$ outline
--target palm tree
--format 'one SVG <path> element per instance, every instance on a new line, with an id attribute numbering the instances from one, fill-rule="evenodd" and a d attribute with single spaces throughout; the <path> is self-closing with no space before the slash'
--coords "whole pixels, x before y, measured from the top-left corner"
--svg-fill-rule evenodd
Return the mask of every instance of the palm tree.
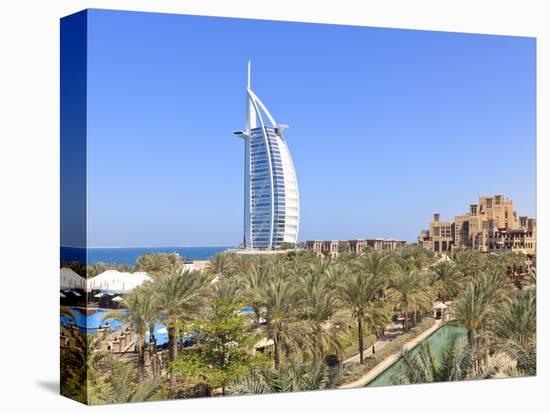
<path id="1" fill-rule="evenodd" d="M 149 400 L 160 387 L 161 383 L 160 377 L 152 377 L 145 380 L 136 382 L 136 369 L 130 364 L 119 361 L 115 361 L 112 365 L 109 373 L 107 377 L 108 388 L 106 402 L 112 403 L 140 402 Z"/>
<path id="2" fill-rule="evenodd" d="M 169 272 L 172 268 L 178 268 L 183 265 L 183 261 L 180 255 L 174 252 L 175 253 L 148 253 L 139 257 L 136 263 L 136 270 L 146 272 L 152 276 L 155 277 L 163 273 Z"/>
<path id="3" fill-rule="evenodd" d="M 123 298 L 121 303 L 126 308 L 123 310 L 112 310 L 106 313 L 104 317 L 105 320 L 113 319 L 120 320 L 132 327 L 135 331 L 137 336 L 138 364 L 138 382 L 142 381 L 144 376 L 145 360 L 145 340 L 149 321 L 156 315 L 155 305 L 152 297 L 149 292 L 144 289 L 136 288 Z"/>
<path id="4" fill-rule="evenodd" d="M 359 259 L 358 263 L 360 270 L 371 275 L 376 278 L 389 279 L 395 268 L 395 264 L 392 255 L 387 253 L 374 250 L 371 250 Z"/>
<path id="5" fill-rule="evenodd" d="M 88 278 L 90 278 L 98 275 L 104 272 L 108 269 L 106 264 L 101 262 L 97 262 L 87 266 L 87 269 L 86 274 Z"/>
<path id="6" fill-rule="evenodd" d="M 432 267 L 432 285 L 439 301 L 444 302 L 455 297 L 461 289 L 462 285 L 462 276 L 461 274 L 453 263 L 449 261 L 441 261 Z"/>
<path id="7" fill-rule="evenodd" d="M 454 307 L 454 315 L 457 320 L 462 323 L 468 331 L 468 339 L 471 346 L 479 345 L 477 335 L 488 323 L 491 313 L 495 308 L 506 296 L 508 285 L 507 287 L 506 279 L 501 273 L 483 273 L 477 279 L 473 280 L 459 296 L 456 301 Z"/>
<path id="8" fill-rule="evenodd" d="M 216 254 L 210 258 L 208 265 L 206 269 L 211 275 L 221 277 L 227 277 L 231 275 L 237 267 L 235 264 L 236 258 L 236 254 L 232 253 L 221 252 Z"/>
<path id="9" fill-rule="evenodd" d="M 187 271 L 182 268 L 172 268 L 169 272 L 163 273 L 155 280 L 152 287 L 155 292 L 155 298 L 158 312 L 168 331 L 169 353 L 169 358 L 170 362 L 174 361 L 177 355 L 177 329 L 180 324 L 187 322 L 198 316 L 204 310 L 206 301 L 205 301 L 210 285 L 210 277 L 204 273 L 196 271 Z"/>
<path id="10" fill-rule="evenodd" d="M 240 277 L 238 284 L 243 301 L 245 303 L 253 309 L 256 317 L 256 323 L 259 324 L 261 316 L 261 310 L 263 306 L 263 297 L 262 293 L 264 288 L 266 285 L 269 278 L 269 269 L 265 262 L 256 262 L 246 269 Z"/>
<path id="11" fill-rule="evenodd" d="M 142 295 L 143 299 L 146 304 L 142 309 L 142 314 L 143 318 L 147 323 L 149 331 L 149 336 L 150 352 L 156 352 L 155 324 L 156 324 L 160 317 L 158 309 L 158 305 L 156 301 L 156 297 L 153 283 L 146 283 L 137 288 L 141 295 Z"/>
<path id="12" fill-rule="evenodd" d="M 514 284 L 518 289 L 522 288 L 529 276 L 528 268 L 527 263 L 527 259 L 526 255 L 520 253 L 512 252 L 507 252 L 500 257 L 504 271 L 508 277 Z"/>
<path id="13" fill-rule="evenodd" d="M 402 269 L 411 270 L 422 270 L 426 268 L 433 260 L 433 253 L 422 247 L 417 245 L 409 245 L 400 249 L 396 253 L 396 260 Z"/>
<path id="14" fill-rule="evenodd" d="M 516 363 L 515 367 L 507 370 L 506 374 L 510 376 L 535 376 L 537 371 L 536 364 L 536 342 L 534 339 L 524 347 L 517 343 L 511 342 L 507 345 L 505 353 L 511 357 Z"/>
<path id="15" fill-rule="evenodd" d="M 111 356 L 107 351 L 104 351 L 99 348 L 99 340 L 96 336 L 89 334 L 81 335 L 80 338 L 82 342 L 83 348 L 83 354 L 85 358 L 85 365 L 87 373 L 89 379 L 94 380 L 99 376 L 99 371 L 98 366 L 105 360 L 109 360 Z"/>
<path id="16" fill-rule="evenodd" d="M 111 357 L 109 353 L 98 348 L 98 338 L 93 335 L 88 335 L 76 334 L 70 347 L 62 348 L 61 355 L 61 377 L 60 391 L 62 395 L 72 398 L 83 403 L 91 404 L 106 403 L 105 388 L 105 384 L 99 372 L 99 365 L 109 361 Z"/>
<path id="17" fill-rule="evenodd" d="M 416 348 L 402 352 L 400 362 L 400 370 L 391 378 L 392 384 L 408 384 L 481 379 L 492 378 L 498 371 L 500 365 L 496 358 L 490 358 L 481 365 L 475 365 L 475 354 L 469 345 L 466 337 L 458 337 L 442 351 L 441 358 L 438 358 L 434 351 L 425 342 Z"/>
<path id="18" fill-rule="evenodd" d="M 476 278 L 481 275 L 484 267 L 484 257 L 480 251 L 472 249 L 461 249 L 456 252 L 454 256 L 454 262 L 458 271 L 468 280 L 472 280 Z"/>
<path id="19" fill-rule="evenodd" d="M 318 261 L 317 263 L 325 263 L 329 265 L 322 270 L 325 280 L 328 289 L 335 290 L 339 287 L 347 275 L 347 268 L 345 264 L 337 262 L 337 263 L 323 261 L 323 262 Z"/>
<path id="20" fill-rule="evenodd" d="M 383 287 L 383 279 L 379 276 L 375 276 L 355 270 L 344 280 L 339 290 L 340 299 L 344 306 L 350 311 L 353 318 L 357 321 L 358 343 L 360 358 L 360 363 L 363 363 L 364 341 L 364 325 L 370 303 L 374 301 L 377 295 Z"/>
<path id="21" fill-rule="evenodd" d="M 391 306 L 388 302 L 381 300 L 374 300 L 367 304 L 365 316 L 365 325 L 369 331 L 375 335 L 377 339 L 381 339 L 384 336 L 386 327 L 390 324 L 392 312 Z"/>
<path id="22" fill-rule="evenodd" d="M 516 361 L 516 375 L 536 375 L 536 291 L 533 289 L 524 289 L 518 292 L 516 296 L 505 301 L 502 305 L 498 307 L 490 323 L 489 328 L 494 342 L 495 342 L 497 350 L 506 354 Z"/>
<path id="23" fill-rule="evenodd" d="M 264 335 L 273 342 L 273 355 L 275 368 L 279 368 L 284 356 L 290 354 L 303 354 L 312 351 L 311 335 L 313 331 L 313 327 L 310 321 L 302 319 L 299 310 L 301 305 L 300 296 L 295 284 L 284 276 L 287 270 L 280 266 L 273 266 L 271 273 L 271 279 L 263 288 L 261 292 L 262 302 L 265 312 L 266 325 L 263 330 Z"/>
<path id="24" fill-rule="evenodd" d="M 391 277 L 387 297 L 390 302 L 398 309 L 404 313 L 403 329 L 408 330 L 409 312 L 414 311 L 416 315 L 417 310 L 426 310 L 431 308 L 433 297 L 425 278 L 422 272 L 414 268 L 410 270 L 401 270 Z"/>
<path id="25" fill-rule="evenodd" d="M 317 266 L 311 265 L 308 270 L 299 280 L 303 288 L 304 298 L 300 311 L 304 319 L 311 321 L 313 330 L 312 334 L 313 348 L 313 354 L 315 358 L 321 358 L 326 352 L 330 350 L 338 352 L 341 348 L 339 337 L 346 326 L 339 311 L 337 297 L 333 294 L 333 290 L 331 287 L 332 281 L 327 274 L 330 267 Z"/>
<path id="26" fill-rule="evenodd" d="M 212 298 L 214 303 L 221 302 L 227 305 L 242 305 L 242 298 L 241 291 L 239 288 L 239 286 L 232 282 L 227 280 L 222 280 L 212 285 Z"/>
<path id="27" fill-rule="evenodd" d="M 231 389 L 231 393 L 238 394 L 255 394 L 317 390 L 333 388 L 338 380 L 338 376 L 330 374 L 327 368 L 322 362 L 317 360 L 305 365 L 303 365 L 296 361 L 292 361 L 288 364 L 282 367 L 276 368 L 268 368 L 256 371 L 252 371 L 249 375 L 232 385 Z"/>

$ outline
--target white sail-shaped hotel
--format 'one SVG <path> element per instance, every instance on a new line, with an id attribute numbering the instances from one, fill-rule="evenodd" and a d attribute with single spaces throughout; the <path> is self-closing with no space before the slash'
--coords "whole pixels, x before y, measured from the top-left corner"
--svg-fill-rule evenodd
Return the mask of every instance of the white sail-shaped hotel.
<path id="1" fill-rule="evenodd" d="M 237 131 L 233 133 L 244 139 L 245 144 L 244 235 L 244 244 L 246 249 L 270 250 L 279 248 L 282 243 L 296 243 L 299 229 L 299 196 L 296 175 L 291 156 L 283 135 L 284 130 L 289 126 L 277 123 L 266 107 L 251 88 L 250 61 L 248 67 L 248 80 L 246 89 L 247 111 L 247 123 L 244 131 Z"/>

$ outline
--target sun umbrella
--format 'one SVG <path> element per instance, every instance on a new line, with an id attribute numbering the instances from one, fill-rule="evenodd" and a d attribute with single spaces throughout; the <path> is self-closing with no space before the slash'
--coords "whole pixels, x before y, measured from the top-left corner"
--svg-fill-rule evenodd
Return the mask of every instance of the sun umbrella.
<path id="1" fill-rule="evenodd" d="M 105 294 L 101 292 L 95 295 L 94 296 L 94 297 L 99 298 L 104 296 Z"/>
<path id="2" fill-rule="evenodd" d="M 112 301 L 117 302 L 122 302 L 123 300 L 123 298 L 119 296 L 117 296 L 113 298 Z"/>
<path id="3" fill-rule="evenodd" d="M 62 298 L 66 298 L 66 296 L 67 295 L 63 294 L 63 292 L 60 292 L 60 297 Z"/>

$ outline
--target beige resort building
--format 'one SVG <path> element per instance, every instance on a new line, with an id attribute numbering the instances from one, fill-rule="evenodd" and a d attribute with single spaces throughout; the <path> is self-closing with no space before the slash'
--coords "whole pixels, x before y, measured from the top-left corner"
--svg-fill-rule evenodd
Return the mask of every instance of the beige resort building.
<path id="1" fill-rule="evenodd" d="M 338 240 L 312 240 L 306 241 L 306 249 L 314 252 L 319 256 L 329 256 L 332 258 L 336 258 L 339 254 L 341 245 L 347 245 L 351 253 L 357 254 L 361 254 L 366 247 L 370 247 L 376 250 L 395 250 L 406 245 L 406 241 L 387 239 L 375 238 L 377 239 Z"/>
<path id="2" fill-rule="evenodd" d="M 425 248 L 436 253 L 449 252 L 458 248 L 474 248 L 486 253 L 511 252 L 523 253 L 532 256 L 536 254 L 536 219 L 523 216 L 518 217 L 513 208 L 512 200 L 506 199 L 502 194 L 492 196 L 479 196 L 479 204 L 471 204 L 468 213 L 457 216 L 451 221 L 441 221 L 439 212 L 434 214 L 428 230 L 421 231 L 418 237 L 418 243 Z"/>

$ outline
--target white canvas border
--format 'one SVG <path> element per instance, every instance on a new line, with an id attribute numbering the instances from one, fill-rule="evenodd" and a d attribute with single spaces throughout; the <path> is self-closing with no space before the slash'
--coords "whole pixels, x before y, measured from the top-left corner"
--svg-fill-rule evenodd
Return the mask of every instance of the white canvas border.
<path id="1" fill-rule="evenodd" d="M 0 6 L 0 114 L 0 172 L 2 180 L 0 211 L 4 318 L 16 310 L 10 318 L 32 328 L 32 334 L 28 335 L 21 326 L 4 320 L 4 330 L 21 329 L 10 333 L 20 339 L 16 349 L 6 340 L 1 341 L 3 366 L 0 372 L 3 388 L 0 405 L 7 410 L 63 412 L 75 413 L 84 410 L 122 413 L 161 412 L 251 412 L 255 413 L 308 412 L 340 412 L 344 411 L 396 413 L 401 412 L 444 413 L 483 412 L 544 412 L 548 387 L 548 304 L 543 297 L 548 289 L 545 279 L 549 256 L 544 249 L 548 244 L 547 220 L 549 169 L 548 119 L 542 115 L 550 113 L 548 102 L 550 65 L 549 28 L 543 1 L 443 1 L 429 0 L 373 2 L 367 1 L 277 1 L 213 0 L 145 1 L 115 0 L 93 1 L 57 0 L 5 2 Z M 538 193 L 539 309 L 538 317 L 539 373 L 538 378 L 432 385 L 426 385 L 280 395 L 177 401 L 88 408 L 58 396 L 54 390 L 58 375 L 58 307 L 57 298 L 58 268 L 59 118 L 58 114 L 59 18 L 87 7 L 105 8 L 283 20 L 529 36 L 537 36 Z"/>

